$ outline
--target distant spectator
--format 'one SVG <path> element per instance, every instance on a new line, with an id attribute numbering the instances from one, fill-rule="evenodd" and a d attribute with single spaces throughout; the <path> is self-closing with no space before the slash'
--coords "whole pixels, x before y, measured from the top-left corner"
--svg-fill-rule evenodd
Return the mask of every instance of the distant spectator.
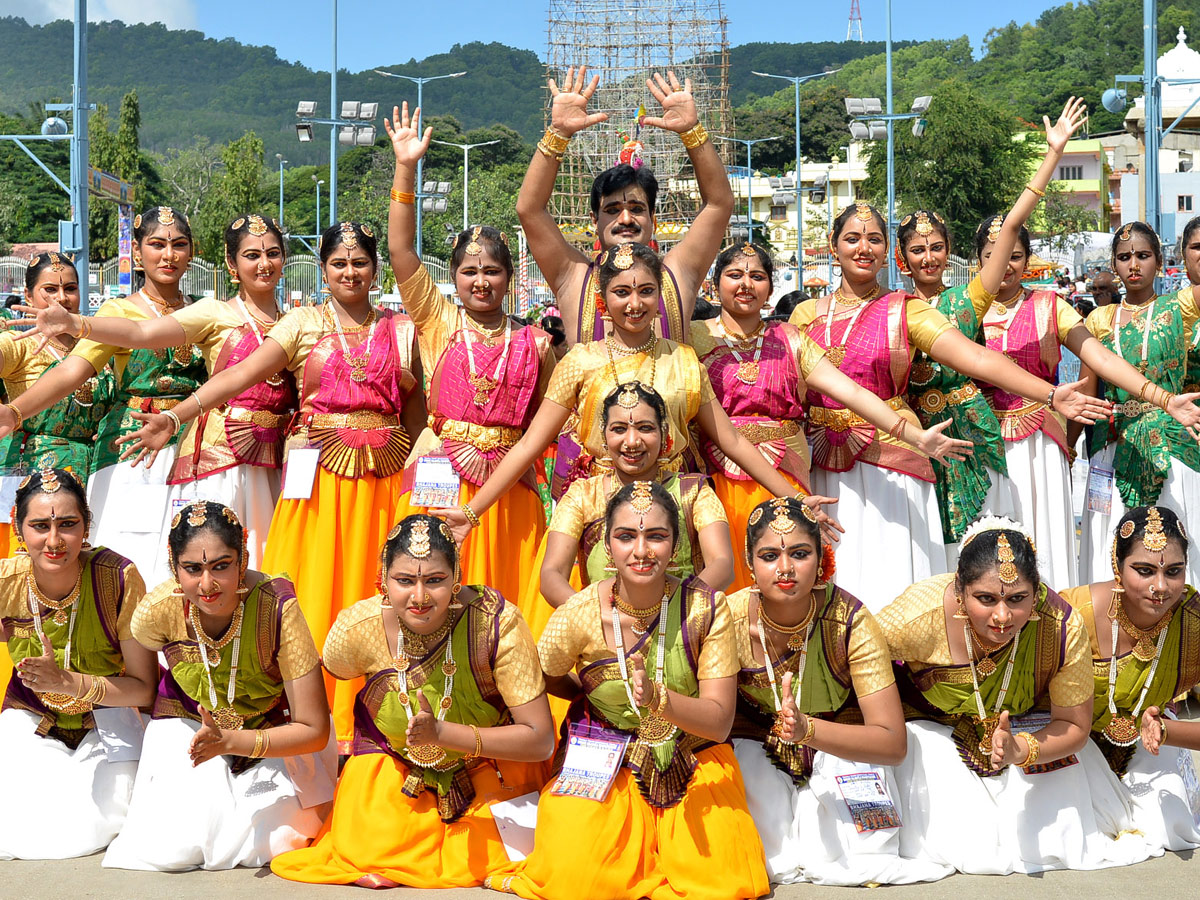
<path id="1" fill-rule="evenodd" d="M 791 314 L 798 305 L 809 298 L 804 292 L 798 290 L 787 293 L 780 297 L 775 306 L 773 312 L 773 316 L 781 317 L 785 320 L 789 318 Z"/>
<path id="2" fill-rule="evenodd" d="M 1092 283 L 1092 299 L 1097 307 L 1105 306 L 1118 300 L 1119 296 L 1119 290 L 1114 276 L 1111 272 L 1101 271 L 1094 276 Z"/>
<path id="3" fill-rule="evenodd" d="M 22 296 L 17 294 L 11 294 L 5 298 L 3 308 L 0 312 L 0 319 L 11 319 L 18 318 L 19 314 L 13 311 L 12 307 L 23 302 Z"/>
<path id="4" fill-rule="evenodd" d="M 568 350 L 564 321 L 557 315 L 546 315 L 541 318 L 540 325 L 541 329 L 549 334 L 552 340 L 552 347 L 557 359 L 561 360 Z"/>
<path id="5" fill-rule="evenodd" d="M 704 297 L 698 297 L 692 317 L 693 321 L 699 321 L 717 318 L 720 314 L 721 309 L 719 305 L 713 303 Z"/>

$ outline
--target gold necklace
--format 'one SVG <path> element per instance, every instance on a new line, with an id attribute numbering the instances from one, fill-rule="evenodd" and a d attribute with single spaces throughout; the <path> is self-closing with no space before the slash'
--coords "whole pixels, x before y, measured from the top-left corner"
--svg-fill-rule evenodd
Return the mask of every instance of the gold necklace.
<path id="1" fill-rule="evenodd" d="M 649 354 L 651 367 L 649 380 L 645 385 L 653 389 L 656 371 L 656 356 L 655 352 L 658 340 L 657 335 L 653 334 L 644 344 L 636 348 L 618 347 L 612 334 L 605 337 L 605 344 L 608 357 L 609 371 L 614 383 L 614 388 L 621 386 L 615 363 L 614 352 L 621 352 L 623 356 L 627 358 L 642 353 Z"/>
<path id="2" fill-rule="evenodd" d="M 490 329 L 474 320 L 470 315 L 464 313 L 463 317 L 468 328 L 480 335 L 483 340 L 483 344 L 488 347 L 494 346 L 496 339 L 503 335 L 509 326 L 509 320 L 506 315 L 503 321 L 495 329 Z"/>
<path id="3" fill-rule="evenodd" d="M 1131 304 L 1123 297 L 1120 302 L 1120 307 L 1125 310 L 1135 313 L 1142 312 L 1159 298 L 1156 294 L 1143 304 Z"/>
<path id="4" fill-rule="evenodd" d="M 986 678 L 997 670 L 997 665 L 992 657 L 1011 645 L 1011 639 L 1002 645 L 991 650 L 987 649 L 982 640 L 978 635 L 973 627 L 968 627 L 968 633 L 969 637 L 978 656 L 977 671 Z"/>
<path id="5" fill-rule="evenodd" d="M 810 593 L 809 608 L 802 621 L 792 626 L 781 625 L 770 618 L 765 609 L 765 605 L 760 590 L 758 609 L 760 621 L 774 631 L 787 636 L 787 646 L 790 650 L 797 651 L 804 645 L 804 641 L 800 636 L 801 632 L 805 631 L 815 618 L 816 604 L 815 597 Z"/>
<path id="6" fill-rule="evenodd" d="M 26 581 L 29 591 L 40 604 L 54 611 L 52 618 L 56 625 L 66 624 L 68 617 L 68 612 L 78 600 L 81 594 L 83 575 L 83 567 L 81 563 L 76 583 L 71 591 L 61 600 L 53 600 L 44 593 L 37 584 L 36 579 L 31 571 L 26 574 Z"/>
<path id="7" fill-rule="evenodd" d="M 1154 659 L 1156 655 L 1155 644 L 1160 633 L 1169 626 L 1172 616 L 1171 611 L 1165 615 L 1154 625 L 1148 629 L 1141 629 L 1134 625 L 1129 618 L 1122 601 L 1117 603 L 1116 612 L 1116 621 L 1136 643 L 1132 651 L 1134 656 L 1142 662 L 1148 662 Z"/>
<path id="8" fill-rule="evenodd" d="M 613 608 L 635 620 L 631 628 L 634 634 L 638 636 L 644 635 L 650 630 L 646 626 L 646 622 L 660 613 L 663 603 L 670 596 L 672 589 L 669 581 L 664 582 L 663 597 L 658 603 L 648 609 L 640 609 L 633 606 L 619 596 L 618 582 L 614 579 L 611 589 L 611 599 Z"/>
<path id="9" fill-rule="evenodd" d="M 879 286 L 875 285 L 869 293 L 861 297 L 847 297 L 840 286 L 834 291 L 834 298 L 835 302 L 848 307 L 855 307 L 863 305 L 876 298 L 880 292 Z"/>
<path id="10" fill-rule="evenodd" d="M 189 619 L 198 642 L 203 643 L 209 650 L 219 651 L 229 644 L 240 632 L 244 611 L 244 603 L 239 602 L 235 610 L 229 626 L 220 639 L 215 639 L 207 634 L 200 620 L 197 604 L 191 604 L 189 610 Z M 219 652 L 215 658 L 219 663 Z"/>

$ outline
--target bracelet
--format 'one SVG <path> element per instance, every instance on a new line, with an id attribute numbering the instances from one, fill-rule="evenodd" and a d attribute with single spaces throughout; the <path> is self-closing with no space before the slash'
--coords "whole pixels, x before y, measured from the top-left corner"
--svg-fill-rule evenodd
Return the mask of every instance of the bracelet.
<path id="1" fill-rule="evenodd" d="M 700 146 L 709 140 L 709 135 L 703 124 L 699 122 L 687 131 L 680 133 L 681 140 L 686 149 L 691 150 Z"/>
<path id="2" fill-rule="evenodd" d="M 1031 734 L 1027 732 L 1019 732 L 1016 737 L 1022 737 L 1026 740 L 1028 751 L 1025 760 L 1018 765 L 1022 768 L 1027 768 L 1035 764 L 1040 754 L 1040 745 L 1036 738 Z"/>
<path id="3" fill-rule="evenodd" d="M 1045 402 L 1045 404 L 1048 409 L 1053 410 L 1054 396 L 1058 386 L 1054 386 L 1050 391 Z"/>
<path id="4" fill-rule="evenodd" d="M 665 684 L 661 682 L 656 682 L 654 688 L 654 696 L 649 707 L 651 713 L 657 715 L 661 713 L 666 707 L 668 702 L 667 689 Z"/>
<path id="5" fill-rule="evenodd" d="M 24 420 L 24 417 L 19 408 L 14 403 L 10 402 L 8 403 L 2 404 L 11 411 L 16 421 L 15 422 L 13 428 L 14 431 L 19 428 Z"/>
<path id="6" fill-rule="evenodd" d="M 898 416 L 897 422 L 888 430 L 888 435 L 898 441 L 903 440 L 903 436 L 907 425 L 907 420 L 903 417 Z"/>
<path id="7" fill-rule="evenodd" d="M 1169 402 L 1174 399 L 1176 395 L 1167 391 L 1164 389 L 1160 388 L 1161 394 L 1161 402 L 1157 404 L 1162 411 L 1166 412 Z"/>
<path id="8" fill-rule="evenodd" d="M 197 417 L 204 415 L 205 411 L 203 405 L 198 396 L 198 391 L 194 391 L 190 396 L 196 403 L 198 408 L 198 412 Z"/>
<path id="9" fill-rule="evenodd" d="M 537 149 L 547 157 L 561 162 L 569 144 L 569 137 L 563 135 L 551 126 L 546 131 L 537 145 Z"/>
<path id="10" fill-rule="evenodd" d="M 463 759 L 474 759 L 481 756 L 482 748 L 482 744 L 480 731 L 477 725 L 472 724 L 469 726 L 472 730 L 474 735 L 475 745 L 474 750 L 466 755 Z"/>
<path id="11" fill-rule="evenodd" d="M 473 528 L 481 526 L 481 520 L 478 514 L 470 507 L 469 503 L 464 503 L 460 508 L 465 517 Z"/>
<path id="12" fill-rule="evenodd" d="M 815 732 L 815 717 L 810 715 L 805 714 L 807 725 L 805 732 L 801 737 L 792 742 L 797 746 L 807 746 L 813 737 Z"/>
<path id="13" fill-rule="evenodd" d="M 76 335 L 77 339 L 82 340 L 87 339 L 91 333 L 93 325 L 88 320 L 88 318 L 79 313 L 80 324 L 79 333 L 80 334 Z"/>
<path id="14" fill-rule="evenodd" d="M 1037 188 L 1030 183 L 1025 186 L 1025 189 L 1030 191 L 1040 198 L 1043 198 L 1045 195 L 1045 191 Z"/>
<path id="15" fill-rule="evenodd" d="M 1161 730 L 1159 741 L 1160 745 L 1165 745 L 1167 738 L 1167 720 L 1164 714 L 1158 718 Z"/>
<path id="16" fill-rule="evenodd" d="M 174 426 L 173 435 L 178 434 L 182 427 L 182 422 L 176 413 L 172 410 L 164 410 L 161 414 L 170 419 L 174 422 Z"/>
<path id="17" fill-rule="evenodd" d="M 266 751 L 269 741 L 267 736 L 266 729 L 257 729 L 255 732 L 255 740 L 253 749 L 249 755 L 249 758 L 260 759 Z"/>
<path id="18" fill-rule="evenodd" d="M 402 191 L 393 188 L 390 192 L 391 200 L 398 203 L 412 205 L 415 201 L 415 193 Z"/>
<path id="19" fill-rule="evenodd" d="M 1145 398 L 1145 394 L 1147 390 L 1153 383 L 1147 378 L 1141 387 L 1138 394 L 1138 400 L 1142 402 Z"/>

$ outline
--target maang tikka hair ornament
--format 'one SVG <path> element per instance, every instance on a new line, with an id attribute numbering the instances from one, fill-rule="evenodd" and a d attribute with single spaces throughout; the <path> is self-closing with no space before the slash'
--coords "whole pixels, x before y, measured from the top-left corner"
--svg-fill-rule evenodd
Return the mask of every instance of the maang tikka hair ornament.
<path id="1" fill-rule="evenodd" d="M 770 502 L 773 509 L 772 520 L 767 524 L 770 529 L 780 536 L 787 535 L 796 529 L 798 524 L 790 517 L 787 500 L 783 498 L 777 498 Z"/>
<path id="2" fill-rule="evenodd" d="M 873 217 L 873 212 L 871 206 L 867 203 L 859 201 L 855 205 L 855 217 L 860 221 L 865 223 L 871 221 Z"/>
<path id="3" fill-rule="evenodd" d="M 358 245 L 358 238 L 353 223 L 347 222 L 340 223 L 340 238 L 342 245 L 348 249 L 355 249 Z"/>
<path id="4" fill-rule="evenodd" d="M 653 506 L 653 497 L 649 481 L 637 481 L 630 496 L 630 504 L 640 517 L 639 526 L 639 531 L 644 530 L 644 518 Z"/>
<path id="5" fill-rule="evenodd" d="M 469 243 L 464 247 L 464 255 L 479 256 L 482 252 L 482 247 L 478 240 L 483 226 L 477 225 L 473 229 L 470 238 Z"/>
<path id="6" fill-rule="evenodd" d="M 619 270 L 627 270 L 633 265 L 634 257 L 633 246 L 629 243 L 624 243 L 612 253 L 612 265 Z"/>
<path id="7" fill-rule="evenodd" d="M 248 233 L 254 236 L 260 237 L 266 234 L 268 230 L 268 226 L 262 217 L 256 214 L 253 214 L 248 217 L 248 224 L 247 229 Z"/>
<path id="8" fill-rule="evenodd" d="M 1156 507 L 1150 507 L 1147 512 L 1147 519 L 1142 538 L 1143 547 L 1149 552 L 1160 552 L 1166 549 L 1168 541 L 1163 525 L 1161 515 Z"/>
<path id="9" fill-rule="evenodd" d="M 431 553 L 430 535 L 428 522 L 422 519 L 414 523 L 411 529 L 408 547 L 408 554 L 415 559 L 427 559 Z"/>
<path id="10" fill-rule="evenodd" d="M 159 206 L 157 209 L 158 219 L 158 223 L 163 226 L 168 226 L 174 224 L 175 220 L 175 213 L 172 207 L 165 206 Z"/>

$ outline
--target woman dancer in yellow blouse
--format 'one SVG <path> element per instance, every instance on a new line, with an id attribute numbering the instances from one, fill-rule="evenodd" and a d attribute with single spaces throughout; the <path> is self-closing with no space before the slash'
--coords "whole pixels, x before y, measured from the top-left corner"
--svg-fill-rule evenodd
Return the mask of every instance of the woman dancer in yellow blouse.
<path id="1" fill-rule="evenodd" d="M 488 878 L 487 886 L 528 898 L 717 898 L 729 900 L 762 896 L 769 891 L 762 850 L 746 805 L 740 771 L 727 739 L 734 712 L 737 664 L 729 612 L 723 596 L 693 577 L 680 582 L 666 575 L 678 536 L 679 512 L 672 497 L 656 482 L 637 482 L 620 489 L 606 507 L 607 540 L 617 574 L 592 585 L 555 610 L 539 642 L 539 652 L 550 689 L 562 695 L 584 692 L 585 702 L 572 709 L 571 723 L 601 725 L 615 736 L 615 779 L 604 797 L 571 796 L 550 784 L 540 794 L 534 851 L 526 860 Z"/>
<path id="2" fill-rule="evenodd" d="M 509 863 L 491 812 L 491 804 L 542 787 L 554 738 L 541 669 L 530 633 L 515 606 L 489 586 L 461 584 L 458 551 L 444 522 L 425 515 L 410 515 L 393 528 L 381 552 L 381 592 L 344 610 L 328 635 L 323 654 L 325 666 L 339 678 L 368 677 L 357 702 L 353 754 L 343 770 L 331 815 L 313 846 L 274 859 L 272 871 L 293 881 L 385 887 L 448 888 L 481 884 L 486 876 Z"/>

